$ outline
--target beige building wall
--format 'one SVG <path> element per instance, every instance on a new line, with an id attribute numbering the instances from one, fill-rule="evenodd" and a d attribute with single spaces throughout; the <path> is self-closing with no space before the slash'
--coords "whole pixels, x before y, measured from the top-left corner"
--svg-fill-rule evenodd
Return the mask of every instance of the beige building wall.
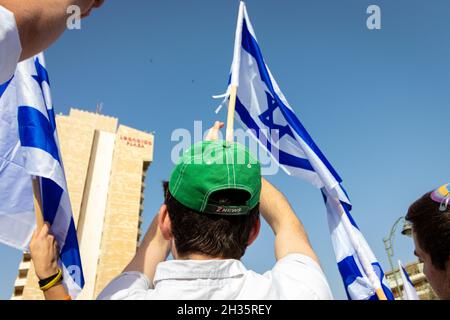
<path id="1" fill-rule="evenodd" d="M 71 109 L 69 116 L 57 115 L 56 120 L 61 154 L 64 165 L 71 203 L 75 224 L 77 226 L 87 176 L 87 172 L 91 157 L 92 148 L 94 141 L 94 135 L 96 131 L 101 131 L 115 133 L 118 125 L 118 119 L 106 116 L 75 109 Z"/>
<path id="2" fill-rule="evenodd" d="M 114 174 L 111 179 L 108 193 L 109 197 L 104 224 L 101 251 L 100 255 L 99 268 L 102 272 L 97 272 L 95 296 L 106 286 L 109 281 L 119 274 L 135 254 L 140 234 L 139 230 L 142 221 L 144 182 L 146 171 L 153 158 L 152 150 L 154 145 L 153 136 L 121 125 L 118 130 L 112 168 Z M 139 143 L 134 141 L 129 141 L 126 137 L 135 137 L 142 142 L 146 140 L 149 142 L 136 147 Z"/>
<path id="3" fill-rule="evenodd" d="M 75 225 L 77 226 L 80 249 L 86 283 L 86 292 L 82 292 L 80 299 L 94 299 L 108 282 L 117 276 L 135 253 L 139 237 L 142 220 L 144 182 L 147 169 L 153 158 L 154 135 L 117 124 L 119 119 L 71 108 L 69 116 L 57 115 L 56 120 L 61 152 L 64 165 Z M 43 295 L 38 286 L 32 263 L 28 254 L 24 254 L 19 270 L 12 299 L 43 299 Z M 110 170 L 99 164 L 95 165 L 96 154 L 101 164 L 108 162 L 105 152 L 109 152 L 112 158 L 110 162 Z"/>
<path id="4" fill-rule="evenodd" d="M 102 233 L 97 231 L 103 230 L 103 226 L 108 198 L 108 191 L 111 173 L 115 141 L 115 134 L 102 131 L 97 131 L 94 137 L 93 151 L 91 157 L 87 181 L 80 214 L 77 233 L 78 234 L 80 251 L 83 255 L 82 260 L 85 282 L 84 288 L 78 299 L 89 299 L 94 296 L 94 290 L 101 244 Z"/>

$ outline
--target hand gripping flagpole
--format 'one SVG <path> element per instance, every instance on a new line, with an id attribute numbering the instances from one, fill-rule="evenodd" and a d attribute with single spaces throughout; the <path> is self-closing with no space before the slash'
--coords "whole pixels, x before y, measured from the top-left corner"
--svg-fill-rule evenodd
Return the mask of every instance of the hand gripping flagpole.
<path id="1" fill-rule="evenodd" d="M 350 221 L 339 199 L 337 198 L 333 198 L 337 203 L 341 216 L 341 220 L 346 231 L 349 237 L 350 241 L 355 249 L 356 253 L 367 276 L 372 285 L 379 300 L 388 300 L 382 288 L 381 283 L 376 275 L 370 262 L 366 257 L 364 253 L 359 240 L 354 235 L 353 229 Z"/>
<path id="2" fill-rule="evenodd" d="M 44 224 L 44 220 L 42 208 L 42 200 L 41 193 L 40 182 L 39 178 L 34 176 L 35 177 L 31 177 L 32 182 L 33 196 L 35 212 L 36 220 L 36 226 L 38 231 L 41 230 Z"/>
<path id="3" fill-rule="evenodd" d="M 241 55 L 242 33 L 243 21 L 244 17 L 245 3 L 241 1 L 240 4 L 237 23 L 235 39 L 233 61 L 230 88 L 229 103 L 227 116 L 226 137 L 226 142 L 232 142 L 234 135 L 234 124 L 235 108 L 237 95 L 237 91 L 239 84 L 239 79 L 240 65 Z"/>

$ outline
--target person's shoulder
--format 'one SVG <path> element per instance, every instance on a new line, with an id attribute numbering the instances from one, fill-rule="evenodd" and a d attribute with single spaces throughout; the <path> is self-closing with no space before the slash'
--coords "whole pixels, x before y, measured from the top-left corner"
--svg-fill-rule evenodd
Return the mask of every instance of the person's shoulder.
<path id="1" fill-rule="evenodd" d="M 124 300 L 131 299 L 135 300 L 140 299 L 145 299 L 148 294 L 148 291 L 151 290 L 152 285 L 146 275 L 140 272 L 124 272 L 111 281 L 102 291 L 98 296 L 96 300 Z"/>
<path id="2" fill-rule="evenodd" d="M 274 285 L 277 286 L 284 298 L 291 299 L 324 299 L 326 300 L 333 299 L 328 282 L 319 264 L 311 258 L 305 255 L 297 253 L 292 253 L 278 260 L 274 267 L 270 272 L 270 274 L 273 279 Z"/>
<path id="3" fill-rule="evenodd" d="M 0 78 L 0 85 L 10 80 L 13 75 L 20 57 L 22 49 L 20 41 L 19 34 L 14 15 L 11 11 L 0 5 Z"/>
<path id="4" fill-rule="evenodd" d="M 304 254 L 298 253 L 290 253 L 277 261 L 273 269 L 273 270 L 285 267 L 286 266 L 290 266 L 299 267 L 322 271 L 322 270 L 320 266 L 315 260 L 308 256 Z"/>

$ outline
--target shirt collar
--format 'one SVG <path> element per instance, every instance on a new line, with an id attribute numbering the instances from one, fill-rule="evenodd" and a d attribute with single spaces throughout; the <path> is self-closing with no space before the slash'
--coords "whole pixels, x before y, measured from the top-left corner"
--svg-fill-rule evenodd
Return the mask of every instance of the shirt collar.
<path id="1" fill-rule="evenodd" d="M 221 279 L 237 277 L 244 275 L 247 270 L 240 260 L 228 259 L 224 260 L 172 260 L 158 263 L 154 278 L 154 284 L 160 281 L 167 280 L 183 280 L 206 279 Z"/>

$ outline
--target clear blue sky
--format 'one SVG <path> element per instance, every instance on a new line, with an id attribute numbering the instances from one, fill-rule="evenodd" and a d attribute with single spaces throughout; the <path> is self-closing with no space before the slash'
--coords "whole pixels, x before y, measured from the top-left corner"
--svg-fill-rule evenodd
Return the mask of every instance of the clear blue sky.
<path id="1" fill-rule="evenodd" d="M 385 270 L 389 270 L 382 240 L 396 219 L 405 213 L 410 203 L 429 190 L 450 181 L 450 150 L 447 137 L 450 114 L 450 2 L 443 0 L 426 1 L 304 0 L 247 0 L 248 10 L 266 61 L 288 100 L 316 142 L 340 174 L 354 206 L 353 215 Z M 104 102 L 103 113 L 120 118 L 121 123 L 143 130 L 155 131 L 155 157 L 147 179 L 144 229 L 148 224 L 162 201 L 161 181 L 168 178 L 172 167 L 170 152 L 175 143 L 171 141 L 171 132 L 178 127 L 193 130 L 193 120 L 202 120 L 206 125 L 217 119 L 225 120 L 225 113 L 213 114 L 217 103 L 210 96 L 224 91 L 231 62 L 238 2 L 229 0 L 156 1 L 136 0 L 130 1 L 108 0 L 104 7 L 82 23 L 82 31 L 69 31 L 48 51 L 46 57 L 51 79 L 54 104 L 57 112 L 67 113 L 71 106 L 94 111 L 97 103 Z M 332 251 L 325 210 L 320 192 L 305 182 L 286 175 L 280 171 L 278 175 L 269 179 L 287 195 L 306 228 L 317 252 L 336 298 L 346 298 Z M 274 263 L 273 236 L 265 223 L 260 237 L 243 258 L 248 267 L 260 272 L 270 269 Z M 21 253 L 0 244 L 0 299 L 8 299 L 12 292 Z M 395 256 L 405 263 L 414 261 L 412 240 L 398 233 L 395 242 Z M 369 31 L 366 26 L 366 9 L 371 4 L 380 5 L 382 12 L 382 30 Z"/>

